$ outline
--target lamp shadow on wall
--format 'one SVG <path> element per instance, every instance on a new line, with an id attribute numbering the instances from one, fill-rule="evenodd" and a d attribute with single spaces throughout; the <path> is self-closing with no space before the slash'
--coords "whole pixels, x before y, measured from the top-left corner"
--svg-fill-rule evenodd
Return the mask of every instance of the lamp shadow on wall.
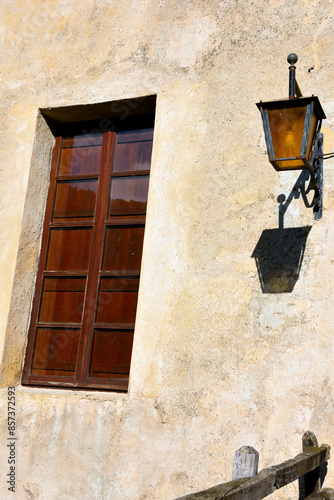
<path id="1" fill-rule="evenodd" d="M 284 215 L 292 200 L 298 198 L 302 195 L 305 205 L 310 206 L 307 199 L 307 195 L 310 189 L 305 189 L 306 182 L 309 180 L 309 172 L 303 171 L 298 178 L 287 200 L 284 195 L 280 195 L 277 200 L 279 203 L 279 227 L 275 229 L 267 229 L 263 231 L 252 255 L 256 262 L 260 282 L 263 293 L 291 293 L 299 277 L 305 250 L 307 238 L 312 226 L 299 227 L 293 228 L 284 228 Z"/>

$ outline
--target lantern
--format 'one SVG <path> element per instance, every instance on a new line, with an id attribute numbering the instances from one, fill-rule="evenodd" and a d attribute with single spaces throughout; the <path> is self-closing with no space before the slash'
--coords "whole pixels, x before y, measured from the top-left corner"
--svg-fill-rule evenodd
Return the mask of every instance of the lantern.
<path id="1" fill-rule="evenodd" d="M 261 113 L 269 161 L 277 171 L 301 170 L 306 169 L 310 171 L 312 185 L 315 192 L 313 207 L 316 219 L 321 218 L 322 178 L 322 136 L 320 132 L 322 120 L 326 118 L 318 97 L 303 97 L 298 86 L 295 76 L 295 64 L 298 59 L 296 54 L 288 55 L 289 69 L 289 98 L 280 100 L 265 102 L 260 101 L 257 105 Z"/>
<path id="2" fill-rule="evenodd" d="M 326 117 L 319 101 L 318 97 L 313 96 L 311 97 L 305 97 L 275 101 L 256 103 L 261 112 L 269 160 L 275 169 L 279 171 L 307 169 L 314 170 L 314 161 L 313 154 L 315 141 L 320 131 L 322 119 Z"/>

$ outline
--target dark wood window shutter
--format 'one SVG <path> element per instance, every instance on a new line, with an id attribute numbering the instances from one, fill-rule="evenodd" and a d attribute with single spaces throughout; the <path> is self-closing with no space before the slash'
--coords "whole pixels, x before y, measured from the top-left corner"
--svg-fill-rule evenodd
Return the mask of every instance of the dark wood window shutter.
<path id="1" fill-rule="evenodd" d="M 40 260 L 22 383 L 43 386 L 127 390 L 131 358 L 140 274 L 153 137 L 153 130 L 144 130 L 98 133 L 69 137 L 57 137 L 54 153 L 44 227 Z"/>

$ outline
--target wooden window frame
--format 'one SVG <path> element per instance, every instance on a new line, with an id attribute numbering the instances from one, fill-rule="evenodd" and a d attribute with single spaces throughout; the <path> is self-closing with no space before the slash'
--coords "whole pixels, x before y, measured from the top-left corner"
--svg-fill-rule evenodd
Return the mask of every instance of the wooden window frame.
<path id="1" fill-rule="evenodd" d="M 115 279 L 123 277 L 125 281 L 131 281 L 129 289 L 134 290 L 139 287 L 140 269 L 104 270 L 102 268 L 108 228 L 121 227 L 144 227 L 146 215 L 140 207 L 139 213 L 123 214 L 110 214 L 109 204 L 112 180 L 124 178 L 143 178 L 150 175 L 150 169 L 143 169 L 118 172 L 113 172 L 113 166 L 118 138 L 124 136 L 115 132 L 105 132 L 102 136 L 101 165 L 99 174 L 59 175 L 58 171 L 62 149 L 66 139 L 59 135 L 55 143 L 43 231 L 39 268 L 37 275 L 35 297 L 33 303 L 24 370 L 21 384 L 41 386 L 78 389 L 100 389 L 127 392 L 129 375 L 109 378 L 100 378 L 92 376 L 91 371 L 94 332 L 105 329 L 128 332 L 134 330 L 134 323 L 97 323 L 97 309 L 100 285 L 103 279 Z M 75 330 L 81 328 L 74 376 L 38 374 L 34 373 L 33 364 L 38 328 Z M 81 325 L 74 323 L 44 322 L 39 320 L 43 287 L 43 283 L 50 277 L 57 278 L 86 278 L 85 297 Z M 51 236 L 51 231 L 65 228 L 91 228 L 92 234 L 88 271 L 55 271 L 46 269 Z M 74 220 L 58 222 L 53 220 L 57 186 L 63 182 L 88 180 L 98 178 L 98 190 L 96 200 L 95 216 L 93 220 L 80 221 Z M 153 128 L 151 131 L 143 130 L 139 133 L 145 133 L 153 138 Z M 139 132 L 135 130 L 128 130 L 129 136 Z"/>

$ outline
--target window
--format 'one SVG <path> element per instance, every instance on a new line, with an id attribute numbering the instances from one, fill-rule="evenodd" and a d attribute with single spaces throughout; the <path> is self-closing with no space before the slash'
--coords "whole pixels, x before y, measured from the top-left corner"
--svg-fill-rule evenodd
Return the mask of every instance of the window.
<path id="1" fill-rule="evenodd" d="M 123 123 L 119 130 L 57 136 L 55 144 L 38 274 L 22 383 L 42 386 L 126 390 L 128 384 L 140 274 L 153 135 L 153 128 L 138 129 L 128 128 Z M 140 120 L 135 119 L 136 127 Z"/>

